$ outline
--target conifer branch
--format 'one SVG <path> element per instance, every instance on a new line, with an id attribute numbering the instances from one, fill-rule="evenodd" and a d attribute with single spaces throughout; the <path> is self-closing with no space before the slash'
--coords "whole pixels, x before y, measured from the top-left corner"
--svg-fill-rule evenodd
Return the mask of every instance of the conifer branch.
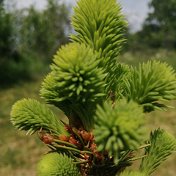
<path id="1" fill-rule="evenodd" d="M 117 61 L 117 57 L 122 49 L 125 42 L 124 36 L 127 24 L 124 17 L 121 13 L 121 8 L 119 4 L 117 4 L 115 0 L 104 0 L 100 1 L 94 0 L 80 0 L 77 5 L 74 9 L 74 14 L 72 18 L 72 24 L 77 34 L 71 36 L 72 40 L 79 43 L 83 43 L 87 45 L 97 52 L 99 53 L 100 67 L 105 68 L 107 74 L 106 79 L 106 89 L 108 93 L 112 90 L 115 91 L 114 87 L 118 86 L 117 85 L 116 77 L 119 71 Z"/>
<path id="2" fill-rule="evenodd" d="M 126 100 L 121 100 L 117 102 L 116 103 L 115 105 L 112 109 L 112 105 L 109 103 L 105 103 L 102 107 L 98 106 L 96 115 L 95 120 L 95 125 L 94 130 L 95 140 L 98 145 L 98 148 L 100 151 L 107 150 L 111 156 L 114 156 L 116 161 L 118 160 L 120 156 L 120 152 L 128 150 L 132 150 L 137 149 L 143 140 L 144 131 L 142 125 L 143 127 L 144 122 L 142 108 L 139 107 L 136 103 L 132 102 L 127 103 Z"/>
<path id="3" fill-rule="evenodd" d="M 104 72 L 102 68 L 98 68 L 99 63 L 97 59 L 97 55 L 93 51 L 93 50 L 86 46 L 82 44 L 71 43 L 71 44 L 65 46 L 60 49 L 57 53 L 54 58 L 54 64 L 51 66 L 52 72 L 47 76 L 42 85 L 41 94 L 45 99 L 48 102 L 55 105 L 64 111 L 70 120 L 74 122 L 79 121 L 84 125 L 82 126 L 88 130 L 93 127 L 93 121 L 92 116 L 95 110 L 96 104 L 102 102 L 105 96 L 105 82 L 104 80 L 105 76 Z"/>
<path id="4" fill-rule="evenodd" d="M 36 131 L 40 131 L 41 129 L 49 133 L 52 133 L 56 135 L 63 134 L 67 134 L 66 130 L 64 129 L 64 125 L 58 120 L 57 119 L 51 110 L 45 105 L 40 103 L 36 100 L 30 99 L 23 99 L 21 100 L 20 100 L 13 105 L 11 113 L 11 121 L 14 126 L 18 129 L 27 131 L 27 134 L 32 134 L 36 132 Z"/>
<path id="5" fill-rule="evenodd" d="M 131 73 L 127 78 L 126 76 L 125 87 L 125 96 L 129 99 L 127 100 L 131 100 L 135 101 L 140 104 L 143 105 L 144 109 L 145 112 L 149 112 L 154 110 L 157 109 L 163 109 L 167 107 L 166 103 L 168 100 L 172 100 L 176 99 L 176 74 L 173 68 L 167 64 L 159 61 L 153 60 L 155 61 L 149 61 L 146 63 L 141 64 L 137 67 L 131 68 Z"/>
<path id="6" fill-rule="evenodd" d="M 150 142 L 150 146 L 147 147 L 145 151 L 145 155 L 147 155 L 147 157 L 143 158 L 140 168 L 140 170 L 148 175 L 151 175 L 158 167 L 161 163 L 167 159 L 169 155 L 171 155 L 175 150 L 176 152 L 176 138 L 171 135 L 163 130 L 162 129 L 158 129 L 151 133 L 149 144 Z"/>

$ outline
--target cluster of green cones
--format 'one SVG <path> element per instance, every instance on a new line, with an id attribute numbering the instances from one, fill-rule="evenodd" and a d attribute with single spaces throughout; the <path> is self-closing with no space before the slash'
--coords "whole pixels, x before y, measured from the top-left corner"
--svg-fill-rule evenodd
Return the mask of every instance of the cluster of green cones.
<path id="1" fill-rule="evenodd" d="M 173 68 L 167 64 L 156 60 L 152 60 L 135 67 L 129 66 L 118 62 L 119 53 L 125 42 L 124 36 L 126 27 L 126 21 L 121 13 L 121 9 L 115 0 L 79 0 L 74 10 L 74 14 L 72 18 L 72 24 L 75 30 L 75 34 L 70 36 L 72 42 L 60 48 L 54 57 L 50 72 L 43 81 L 40 92 L 46 103 L 43 104 L 36 100 L 32 99 L 24 99 L 20 100 L 13 105 L 11 113 L 11 122 L 17 129 L 26 131 L 29 134 L 37 133 L 41 141 L 45 143 L 49 148 L 49 152 L 43 156 L 37 167 L 37 176 L 145 176 L 150 176 L 166 158 L 176 150 L 176 139 L 164 130 L 159 128 L 152 132 L 148 138 L 145 124 L 146 118 L 145 114 L 157 110 L 164 110 L 168 108 L 168 100 L 176 100 L 176 74 Z M 51 104 L 63 111 L 66 117 L 69 122 L 64 121 L 60 118 L 56 117 L 46 104 Z M 138 171 L 128 171 L 128 167 L 132 165 L 134 160 L 141 160 Z"/>

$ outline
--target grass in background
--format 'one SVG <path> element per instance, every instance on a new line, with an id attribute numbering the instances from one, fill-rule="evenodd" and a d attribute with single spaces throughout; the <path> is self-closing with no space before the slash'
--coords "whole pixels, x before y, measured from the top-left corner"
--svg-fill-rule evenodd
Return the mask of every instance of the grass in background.
<path id="1" fill-rule="evenodd" d="M 0 90 L 0 135 L 1 133 L 0 142 L 0 175 L 13 176 L 35 176 L 35 171 L 36 165 L 42 154 L 46 153 L 48 150 L 46 146 L 38 139 L 36 135 L 30 136 L 26 136 L 24 132 L 20 132 L 16 131 L 10 122 L 10 113 L 12 105 L 18 100 L 22 98 L 35 98 L 42 101 L 39 96 L 39 91 L 41 84 L 41 78 L 33 82 L 22 83 L 11 88 Z M 159 127 L 163 128 L 167 130 L 176 136 L 176 109 L 171 109 L 166 112 L 161 112 L 157 111 L 147 115 L 147 118 L 149 122 L 148 131 L 155 129 Z M 163 51 L 153 52 L 147 53 L 145 54 L 141 52 L 135 53 L 128 52 L 120 57 L 121 61 L 131 64 L 135 65 L 139 62 L 144 61 L 149 58 L 160 58 L 165 61 L 173 65 L 176 69 L 176 53 L 162 50 Z M 175 166 L 176 164 L 176 153 L 166 161 L 154 175 L 165 176 L 175 176 L 176 170 Z M 58 115 L 63 115 L 58 110 L 54 109 L 55 113 Z M 173 107 L 176 107 L 176 102 L 172 102 Z"/>
<path id="2" fill-rule="evenodd" d="M 28 97 L 35 98 L 39 99 L 38 95 L 38 91 L 40 86 L 40 84 L 37 80 L 36 82 L 32 82 L 19 85 L 5 90 L 1 90 L 0 93 L 0 135 L 1 133 L 0 142 L 0 175 L 12 176 L 16 175 L 17 176 L 34 176 L 34 168 L 40 155 L 44 152 L 45 149 L 36 137 L 26 136 L 24 133 L 16 131 L 10 122 L 10 113 L 12 105 L 18 100 L 25 97 L 28 98 Z"/>
<path id="3" fill-rule="evenodd" d="M 21 84 L 9 89 L 0 90 L 0 135 L 1 133 L 0 142 L 0 175 L 13 176 L 35 176 L 35 169 L 37 162 L 40 158 L 42 154 L 48 151 L 47 147 L 38 139 L 37 135 L 30 136 L 26 136 L 24 132 L 20 132 L 15 129 L 12 125 L 10 121 L 10 113 L 12 105 L 18 100 L 22 98 L 34 98 L 42 101 L 39 96 L 39 91 L 41 84 L 41 80 L 35 80 L 37 81 Z M 53 109 L 58 115 L 62 115 L 60 112 L 53 108 Z"/>
<path id="4" fill-rule="evenodd" d="M 145 51 L 134 51 L 126 52 L 122 55 L 119 58 L 120 61 L 132 65 L 138 65 L 139 62 L 146 62 L 144 61 L 155 59 L 160 60 L 164 62 L 166 62 L 171 65 L 176 69 L 176 51 L 172 50 L 173 51 L 163 50 L 165 49 L 157 50 L 153 50 L 149 49 L 144 52 Z"/>

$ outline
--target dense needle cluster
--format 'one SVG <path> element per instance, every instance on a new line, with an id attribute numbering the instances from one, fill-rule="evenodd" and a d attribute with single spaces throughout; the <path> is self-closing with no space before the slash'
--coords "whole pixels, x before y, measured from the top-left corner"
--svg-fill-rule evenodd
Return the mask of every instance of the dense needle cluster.
<path id="1" fill-rule="evenodd" d="M 105 103 L 102 107 L 98 106 L 96 115 L 95 120 L 95 126 L 94 133 L 96 142 L 98 145 L 98 149 L 101 151 L 107 150 L 111 156 L 114 156 L 115 161 L 119 162 L 118 161 L 121 152 L 124 151 L 137 149 L 142 142 L 144 142 L 143 139 L 144 130 L 143 128 L 144 122 L 143 111 L 141 107 L 140 108 L 136 103 L 132 102 L 127 103 L 124 99 L 119 101 L 114 104 L 113 108 L 111 103 Z M 130 115 L 130 112 L 134 112 L 132 113 Z"/>
<path id="2" fill-rule="evenodd" d="M 43 83 L 41 91 L 41 95 L 45 98 L 47 102 L 53 104 L 63 110 L 73 122 L 80 120 L 83 126 L 85 128 L 88 130 L 92 128 L 93 124 L 91 117 L 95 110 L 96 104 L 102 101 L 102 99 L 105 95 L 105 73 L 103 72 L 103 68 L 98 68 L 99 62 L 97 58 L 97 54 L 90 48 L 80 44 L 76 43 L 72 43 L 63 47 L 58 51 L 54 57 L 54 62 L 51 66 L 51 72 L 46 78 Z M 78 124 L 80 128 L 81 124 Z"/>
<path id="3" fill-rule="evenodd" d="M 176 150 L 176 138 L 164 130 L 159 128 L 150 134 L 150 137 L 147 138 L 145 123 L 145 113 L 153 111 L 157 109 L 161 110 L 169 107 L 165 102 L 176 99 L 176 74 L 173 68 L 167 64 L 155 60 L 140 64 L 136 67 L 129 66 L 119 62 L 118 61 L 119 54 L 125 41 L 124 37 L 125 33 L 126 23 L 122 14 L 120 6 L 115 0 L 79 0 L 74 10 L 72 20 L 72 24 L 75 30 L 75 34 L 71 36 L 71 42 L 58 50 L 54 57 L 50 72 L 43 81 L 40 92 L 42 98 L 49 104 L 53 105 L 62 110 L 65 115 L 65 119 L 56 116 L 47 106 L 34 99 L 24 99 L 20 100 L 13 105 L 11 113 L 11 122 L 17 129 L 26 131 L 29 134 L 37 133 L 39 138 L 49 149 L 48 153 L 43 156 L 37 167 L 37 176 L 146 176 L 150 176 L 166 158 Z M 132 165 L 134 160 L 140 160 L 140 166 L 138 171 L 129 171 L 127 168 Z"/>

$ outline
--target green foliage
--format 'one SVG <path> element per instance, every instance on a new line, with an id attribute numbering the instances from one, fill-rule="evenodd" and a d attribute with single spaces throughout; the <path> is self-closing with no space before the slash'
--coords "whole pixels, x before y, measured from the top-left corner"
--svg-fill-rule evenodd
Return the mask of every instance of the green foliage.
<path id="1" fill-rule="evenodd" d="M 168 0 L 167 2 L 163 0 L 160 1 L 156 0 L 152 0 L 149 5 L 153 10 L 150 14 L 149 12 L 148 18 L 146 20 L 146 25 L 145 23 L 144 29 L 145 31 L 145 25 L 146 27 L 150 26 L 156 29 L 153 33 L 151 29 L 149 32 L 149 34 L 153 40 L 153 44 L 156 40 L 161 47 L 170 48 L 175 48 L 176 46 L 176 42 L 175 38 L 176 38 L 175 32 L 176 24 L 175 20 L 176 2 L 173 0 Z M 153 21 L 155 20 L 156 22 L 154 23 Z M 152 35 L 153 36 L 155 37 L 152 38 Z"/>
<path id="2" fill-rule="evenodd" d="M 117 83 L 115 87 L 114 88 L 114 93 L 113 91 L 112 95 L 110 95 L 111 100 L 118 99 L 119 99 L 123 98 L 125 83 L 124 79 L 125 80 L 128 76 L 129 78 L 130 72 L 130 68 L 129 66 L 125 64 L 119 63 L 117 67 L 117 72 L 116 70 L 115 78 Z M 114 81 L 113 79 L 110 81 Z M 110 85 L 112 85 L 111 82 Z"/>
<path id="3" fill-rule="evenodd" d="M 81 0 L 80 2 L 79 0 L 77 7 L 75 7 L 74 12 L 75 12 L 72 18 L 72 24 L 77 34 L 72 36 L 73 40 L 77 42 L 84 43 L 90 46 L 95 50 L 101 53 L 101 57 L 107 58 L 102 61 L 103 62 L 107 61 L 108 63 L 112 63 L 116 57 L 117 56 L 118 56 L 124 42 L 124 28 L 126 25 L 125 21 L 124 23 L 124 18 L 121 14 L 120 10 L 121 10 L 120 6 L 114 1 L 116 0 L 105 0 L 101 1 L 89 0 Z"/>
<path id="4" fill-rule="evenodd" d="M 92 116 L 92 111 L 94 112 L 97 103 L 101 102 L 103 97 L 105 96 L 104 91 L 105 84 L 104 79 L 105 75 L 101 68 L 97 68 L 99 63 L 97 60 L 97 56 L 94 53 L 92 49 L 83 45 L 72 43 L 61 48 L 57 53 L 54 58 L 54 63 L 51 67 L 52 71 L 46 78 L 43 83 L 41 91 L 41 95 L 45 98 L 47 102 L 51 103 L 62 109 L 66 114 L 75 113 L 81 121 L 86 129 L 92 128 L 93 119 Z M 77 118 L 73 121 L 78 120 Z"/>
<path id="5" fill-rule="evenodd" d="M 141 146 L 144 141 L 145 134 L 144 125 L 145 120 L 143 111 L 148 112 L 157 109 L 162 109 L 166 107 L 165 101 L 176 99 L 176 77 L 173 68 L 164 63 L 157 61 L 150 61 L 133 68 L 123 64 L 117 63 L 117 57 L 124 42 L 123 38 L 125 25 L 123 17 L 120 12 L 120 8 L 115 0 L 80 0 L 73 16 L 72 21 L 76 34 L 72 36 L 72 43 L 71 43 L 60 48 L 54 57 L 51 67 L 51 71 L 44 80 L 40 93 L 47 103 L 54 105 L 62 110 L 66 115 L 69 120 L 69 123 L 57 119 L 49 109 L 44 105 L 35 100 L 30 99 L 26 99 L 19 101 L 13 106 L 11 114 L 11 121 L 16 128 L 27 131 L 32 134 L 37 131 L 45 133 L 41 138 L 51 150 L 38 165 L 38 176 L 53 175 L 80 175 L 89 176 L 109 175 L 112 176 L 119 175 L 136 160 L 142 158 L 140 172 L 125 172 L 121 175 L 132 175 L 145 176 L 149 175 L 176 149 L 176 139 L 160 129 L 151 134 L 150 142 Z M 145 148 L 145 155 L 138 156 L 141 152 Z"/>
<path id="6" fill-rule="evenodd" d="M 176 140 L 173 136 L 161 129 L 158 129 L 151 133 L 150 140 L 149 142 L 150 146 L 146 148 L 145 154 L 146 156 L 142 161 L 141 165 L 140 170 L 148 175 L 151 175 L 163 161 L 165 161 L 169 155 L 171 155 L 175 150 L 176 152 Z"/>
<path id="7" fill-rule="evenodd" d="M 28 9 L 15 9 L 10 10 L 5 8 L 3 3 L 0 4 L 0 25 L 1 23 L 0 32 L 0 78 L 1 86 L 8 86 L 12 83 L 16 83 L 21 80 L 28 80 L 37 76 L 46 70 L 45 64 L 51 61 L 49 60 L 61 44 L 68 42 L 68 38 L 66 35 L 70 30 L 68 15 L 69 9 L 70 8 L 57 0 L 48 0 L 47 7 L 43 10 L 38 11 L 33 6 Z M 10 4 L 11 2 L 7 2 Z"/>
<path id="8" fill-rule="evenodd" d="M 58 152 L 52 152 L 54 153 L 49 153 L 43 156 L 43 157 L 39 162 L 37 168 L 37 176 L 80 176 L 80 174 L 76 165 L 77 164 L 74 164 L 71 158 L 64 154 L 56 153 Z"/>
<path id="9" fill-rule="evenodd" d="M 46 9 L 45 9 L 41 11 L 36 10 L 34 7 L 30 7 L 27 11 L 28 15 L 24 15 L 22 18 L 20 23 L 22 23 L 21 28 L 19 31 L 20 33 L 20 41 L 22 46 L 22 50 L 27 51 L 29 54 L 32 53 L 35 55 L 36 59 L 40 59 L 43 62 L 51 63 L 50 62 L 49 58 L 51 58 L 61 44 L 68 42 L 68 39 L 65 33 L 65 31 L 69 31 L 68 7 L 65 5 L 61 3 L 61 4 L 56 0 L 48 0 Z"/>
<path id="10" fill-rule="evenodd" d="M 18 129 L 27 131 L 27 134 L 32 134 L 40 130 L 44 130 L 50 133 L 50 132 L 56 135 L 63 134 L 67 134 L 64 128 L 64 126 L 55 116 L 52 112 L 47 106 L 40 103 L 36 100 L 30 99 L 22 99 L 24 100 L 17 101 L 13 106 L 11 113 L 11 121 L 14 126 Z"/>
<path id="11" fill-rule="evenodd" d="M 12 24 L 12 16 L 4 10 L 3 4 L 0 4 L 0 22 L 1 26 L 0 31 L 0 40 L 1 38 L 0 45 L 0 57 L 4 57 L 11 54 L 13 45 L 12 35 L 13 31 Z"/>
<path id="12" fill-rule="evenodd" d="M 165 63 L 161 63 L 160 61 L 154 61 L 156 60 L 152 61 L 149 61 L 146 63 L 141 64 L 137 67 L 131 68 L 131 75 L 127 77 L 127 79 L 125 82 L 126 88 L 125 92 L 125 96 L 128 100 L 132 100 L 137 102 L 138 103 L 143 105 L 145 111 L 149 112 L 154 110 L 155 109 L 162 109 L 168 107 L 165 104 L 167 100 L 172 100 L 176 98 L 176 75 L 174 70 L 172 67 Z"/>
<path id="13" fill-rule="evenodd" d="M 9 12 L 8 13 L 4 7 L 3 3 L 1 4 L 0 5 L 0 78 L 1 86 L 2 88 L 2 84 L 9 83 L 15 78 L 17 81 L 18 76 L 25 70 L 21 68 L 21 64 L 22 65 L 24 66 L 24 62 L 22 62 L 23 58 L 17 49 L 16 50 L 15 44 L 14 33 L 13 16 Z M 18 67 L 16 66 L 18 61 Z M 24 73 L 23 76 L 25 75 Z"/>
<path id="14" fill-rule="evenodd" d="M 99 106 L 96 113 L 94 130 L 95 140 L 98 145 L 98 150 L 102 151 L 103 150 L 108 151 L 109 154 L 114 157 L 114 160 L 117 161 L 120 157 L 120 152 L 124 151 L 137 149 L 139 146 L 143 141 L 144 130 L 143 127 L 144 121 L 142 108 L 137 105 L 136 103 L 132 102 L 127 103 L 126 100 L 120 100 L 122 101 L 115 102 L 115 104 L 113 108 L 111 103 L 106 103 L 102 106 L 104 107 Z"/>
<path id="15" fill-rule="evenodd" d="M 72 24 L 77 34 L 71 36 L 72 40 L 81 43 L 83 43 L 89 46 L 99 53 L 100 57 L 100 66 L 104 67 L 107 73 L 106 80 L 107 85 L 106 86 L 108 92 L 116 89 L 116 73 L 118 72 L 117 63 L 117 57 L 122 48 L 124 41 L 124 32 L 126 27 L 126 23 L 122 14 L 121 13 L 121 9 L 119 5 L 115 0 L 105 0 L 101 1 L 93 0 L 82 0 L 78 2 L 78 6 L 74 8 L 74 14 L 72 18 Z"/>
<path id="16" fill-rule="evenodd" d="M 131 43 L 130 46 L 135 45 L 139 47 L 141 46 L 141 45 L 152 49 L 155 48 L 163 48 L 172 49 L 176 48 L 176 35 L 175 31 L 176 25 L 175 19 L 176 5 L 176 1 L 174 0 L 166 0 L 168 1 L 162 0 L 150 0 L 149 5 L 150 10 L 146 19 L 143 25 L 142 30 L 138 32 L 134 35 L 132 35 L 134 38 L 134 42 L 136 39 L 136 42 Z"/>

